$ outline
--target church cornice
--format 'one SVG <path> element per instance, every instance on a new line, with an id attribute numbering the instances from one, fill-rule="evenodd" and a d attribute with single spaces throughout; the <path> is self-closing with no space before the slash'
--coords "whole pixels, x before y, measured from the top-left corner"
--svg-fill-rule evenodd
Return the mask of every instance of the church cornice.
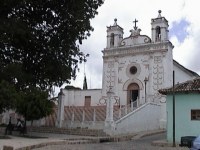
<path id="1" fill-rule="evenodd" d="M 118 25 L 116 26 L 110 26 L 108 27 L 107 25 L 107 32 L 110 31 L 117 31 L 115 30 L 120 31 L 122 30 L 123 32 L 123 28 Z"/>
<path id="2" fill-rule="evenodd" d="M 104 58 L 106 57 L 119 56 L 123 56 L 139 54 L 141 53 L 142 54 L 147 53 L 164 52 L 168 51 L 168 49 L 170 46 L 173 50 L 173 44 L 172 46 L 171 42 L 167 41 L 167 42 L 146 44 L 135 46 L 126 46 L 113 48 L 107 49 L 105 49 L 101 52 L 103 52 L 103 56 Z"/>

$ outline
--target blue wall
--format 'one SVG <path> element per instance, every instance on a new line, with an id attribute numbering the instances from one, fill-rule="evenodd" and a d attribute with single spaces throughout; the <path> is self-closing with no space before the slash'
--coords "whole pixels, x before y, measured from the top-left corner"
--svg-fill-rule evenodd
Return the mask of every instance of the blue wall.
<path id="1" fill-rule="evenodd" d="M 189 94 L 183 93 L 185 94 L 176 94 L 175 97 L 175 123 L 176 121 L 175 130 L 176 130 L 175 135 L 176 133 L 175 138 L 176 142 L 179 143 L 182 136 L 195 136 L 200 135 L 200 120 L 191 120 L 191 109 L 200 109 L 200 93 L 187 93 Z M 173 96 L 171 95 L 167 95 L 167 138 L 168 142 L 172 142 L 173 140 L 173 109 L 172 105 L 173 101 Z"/>

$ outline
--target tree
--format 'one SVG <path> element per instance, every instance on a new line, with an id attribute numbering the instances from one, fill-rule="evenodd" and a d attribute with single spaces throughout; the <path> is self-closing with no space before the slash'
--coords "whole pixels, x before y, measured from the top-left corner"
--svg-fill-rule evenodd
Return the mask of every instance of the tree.
<path id="1" fill-rule="evenodd" d="M 7 81 L 10 84 L 14 86 L 17 91 L 18 92 L 23 91 L 30 86 L 34 86 L 36 85 L 31 82 L 33 79 L 33 78 L 32 74 L 25 72 L 22 70 L 22 64 L 20 63 L 11 63 L 13 64 L 8 64 L 5 66 L 1 68 L 0 73 L 0 81 L 3 80 Z"/>
<path id="2" fill-rule="evenodd" d="M 16 91 L 14 87 L 9 84 L 8 82 L 4 81 L 0 81 L 0 114 L 5 111 L 9 109 L 14 108 L 16 101 L 19 97 L 19 96 Z"/>
<path id="3" fill-rule="evenodd" d="M 42 89 L 51 88 L 53 85 L 60 86 L 64 83 L 69 83 L 70 79 L 75 77 L 78 66 L 78 62 L 82 62 L 84 58 L 84 53 L 80 51 L 79 46 L 82 42 L 82 40 L 87 38 L 93 30 L 92 26 L 90 24 L 90 19 L 94 18 L 97 13 L 97 8 L 103 4 L 103 0 L 22 0 L 1 0 L 0 3 L 0 65 L 5 71 L 9 64 L 15 65 L 17 64 L 23 74 L 27 74 L 31 75 L 26 82 L 27 84 L 40 86 Z M 15 73 L 11 74 L 11 79 L 16 79 L 17 75 Z M 19 82 L 17 79 L 15 82 Z"/>
<path id="4" fill-rule="evenodd" d="M 16 106 L 16 112 L 21 115 L 25 118 L 25 121 L 30 121 L 37 120 L 41 118 L 45 117 L 49 115 L 53 112 L 53 108 L 54 104 L 52 101 L 48 100 L 48 93 L 47 91 L 43 91 L 39 88 L 35 87 L 29 87 L 31 88 L 27 88 L 25 91 L 21 92 L 21 98 L 18 102 Z"/>
<path id="5" fill-rule="evenodd" d="M 87 90 L 88 86 L 87 88 L 87 82 L 86 75 L 84 75 L 83 90 Z"/>
<path id="6" fill-rule="evenodd" d="M 17 102 L 16 111 L 24 116 L 26 120 L 30 120 L 37 119 L 49 114 L 52 110 L 52 103 L 47 100 L 47 89 L 50 89 L 54 86 L 60 86 L 64 83 L 69 83 L 71 78 L 75 78 L 78 67 L 78 62 L 85 61 L 86 56 L 79 50 L 79 44 L 90 35 L 90 32 L 94 30 L 90 24 L 90 19 L 94 18 L 97 13 L 97 8 L 103 4 L 103 0 L 32 0 L 0 0 L 0 67 L 0 82 L 4 81 L 8 83 L 0 83 L 3 85 L 0 89 L 0 93 L 4 93 L 0 100 L 0 106 L 0 111 L 11 108 L 10 104 L 14 98 L 19 96 L 21 97 Z M 8 94 L 13 93 L 13 89 L 16 91 L 18 96 L 13 96 Z"/>

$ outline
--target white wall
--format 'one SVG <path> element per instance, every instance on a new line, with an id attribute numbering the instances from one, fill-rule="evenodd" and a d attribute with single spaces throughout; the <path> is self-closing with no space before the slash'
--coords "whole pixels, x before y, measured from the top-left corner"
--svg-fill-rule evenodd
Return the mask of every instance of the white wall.
<path id="1" fill-rule="evenodd" d="M 194 78 L 194 75 L 184 72 L 181 68 L 180 70 L 180 66 L 179 68 L 178 66 L 174 64 L 175 78 L 175 82 L 178 83 L 179 82 L 180 83 L 185 81 L 190 80 Z"/>
<path id="2" fill-rule="evenodd" d="M 116 122 L 116 126 L 114 134 L 119 134 L 132 133 L 136 133 L 136 132 L 152 130 L 159 129 L 160 127 L 159 122 L 160 116 L 160 112 L 161 110 L 160 105 L 152 103 L 146 103 L 146 104 L 139 108 L 134 111 L 127 116 L 126 116 L 122 118 Z"/>
<path id="3" fill-rule="evenodd" d="M 67 106 L 84 106 L 85 95 L 86 96 L 91 96 L 91 106 L 97 106 L 99 103 L 100 98 L 101 100 L 101 89 L 97 89 L 81 90 L 67 90 L 63 89 L 64 97 L 64 105 Z"/>

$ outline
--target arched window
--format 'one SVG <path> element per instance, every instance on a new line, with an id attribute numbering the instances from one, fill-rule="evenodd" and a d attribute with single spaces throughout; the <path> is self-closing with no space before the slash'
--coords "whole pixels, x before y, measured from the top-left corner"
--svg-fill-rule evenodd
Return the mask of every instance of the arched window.
<path id="1" fill-rule="evenodd" d="M 156 28 L 156 41 L 161 41 L 161 29 L 158 25 Z"/>
<path id="2" fill-rule="evenodd" d="M 114 33 L 111 33 L 110 42 L 110 46 L 113 47 L 114 45 Z"/>

